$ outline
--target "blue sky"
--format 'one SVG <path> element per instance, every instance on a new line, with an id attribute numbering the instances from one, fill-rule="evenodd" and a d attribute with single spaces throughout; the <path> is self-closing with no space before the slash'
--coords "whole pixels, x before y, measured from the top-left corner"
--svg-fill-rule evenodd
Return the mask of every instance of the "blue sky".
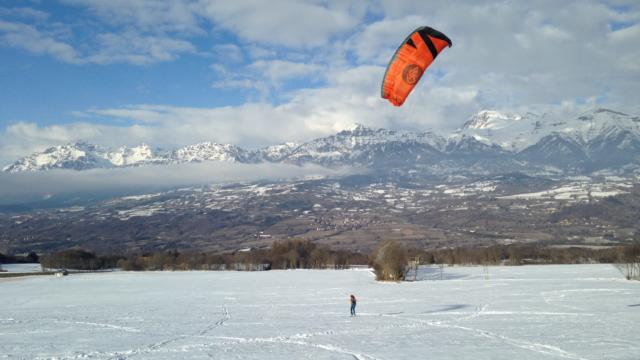
<path id="1" fill-rule="evenodd" d="M 109 146 L 148 144 L 170 148 L 205 140 L 255 147 L 291 140 L 302 141 L 352 127 L 355 123 L 397 129 L 451 131 L 478 110 L 491 109 L 510 111 L 564 111 L 574 113 L 601 106 L 632 113 L 640 113 L 636 94 L 640 93 L 640 4 L 636 1 L 450 1 L 364 1 L 314 0 L 305 1 L 125 0 L 82 0 L 0 1 L 0 161 L 4 163 L 47 146 L 82 140 Z M 438 58 L 404 106 L 397 109 L 379 98 L 379 86 L 387 61 L 407 33 L 425 24 L 445 32 L 455 44 Z"/>
<path id="2" fill-rule="evenodd" d="M 227 31 L 212 31 L 208 34 L 187 34 L 179 38 L 186 38 L 201 54 L 175 52 L 168 60 L 157 60 L 151 53 L 133 52 L 141 55 L 141 61 L 125 59 L 126 54 L 105 62 L 87 60 L 69 61 L 54 55 L 26 50 L 19 45 L 8 45 L 6 40 L 0 50 L 1 67 L 0 78 L 2 85 L 13 90 L 0 94 L 0 126 L 4 127 L 14 121 L 34 121 L 44 125 L 77 121 L 78 119 L 72 115 L 73 111 L 94 108 L 110 108 L 130 104 L 168 104 L 176 106 L 212 107 L 238 105 L 252 98 L 252 94 L 237 88 L 222 89 L 211 86 L 220 76 L 209 67 L 218 62 L 233 66 L 238 59 L 224 60 L 216 50 L 216 44 L 236 44 L 241 41 L 232 33 Z M 71 33 L 67 43 L 75 48 L 84 47 L 98 31 L 126 31 L 99 19 L 97 25 L 81 19 L 96 17 L 89 7 L 67 5 L 52 1 L 39 4 L 0 1 L 5 8 L 5 14 L 13 11 L 15 15 L 4 18 L 43 28 L 49 25 L 38 26 L 38 20 L 18 15 L 19 10 L 30 9 L 47 12 L 47 23 L 68 24 Z"/>

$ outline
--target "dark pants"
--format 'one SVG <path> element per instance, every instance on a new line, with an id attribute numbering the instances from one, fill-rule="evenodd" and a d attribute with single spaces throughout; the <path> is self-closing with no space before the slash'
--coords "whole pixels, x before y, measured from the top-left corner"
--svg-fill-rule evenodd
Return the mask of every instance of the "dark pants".
<path id="1" fill-rule="evenodd" d="M 355 316 L 356 314 L 355 310 L 356 306 L 356 303 L 352 303 L 351 306 L 351 316 Z"/>

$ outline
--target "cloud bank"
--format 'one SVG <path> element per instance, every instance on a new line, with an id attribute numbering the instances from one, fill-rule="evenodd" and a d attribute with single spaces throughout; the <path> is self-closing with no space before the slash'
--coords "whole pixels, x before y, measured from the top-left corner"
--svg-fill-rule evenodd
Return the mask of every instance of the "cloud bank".
<path id="1" fill-rule="evenodd" d="M 205 162 L 205 163 L 113 169 L 98 169 L 82 171 L 64 170 L 55 170 L 32 173 L 0 173 L 0 206 L 73 200 L 126 194 L 149 193 L 173 188 L 228 183 L 311 178 L 329 176 L 342 176 L 357 173 L 362 170 L 351 168 L 329 169 L 318 166 L 297 166 L 281 164 L 241 164 L 218 162 Z"/>

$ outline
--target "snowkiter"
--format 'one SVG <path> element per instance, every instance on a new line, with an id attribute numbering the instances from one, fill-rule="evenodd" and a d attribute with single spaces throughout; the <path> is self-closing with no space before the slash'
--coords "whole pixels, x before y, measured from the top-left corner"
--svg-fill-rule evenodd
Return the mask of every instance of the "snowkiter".
<path id="1" fill-rule="evenodd" d="M 356 305 L 356 297 L 352 294 L 351 296 L 350 294 L 351 310 L 351 316 L 356 316 L 356 311 L 355 313 Z"/>

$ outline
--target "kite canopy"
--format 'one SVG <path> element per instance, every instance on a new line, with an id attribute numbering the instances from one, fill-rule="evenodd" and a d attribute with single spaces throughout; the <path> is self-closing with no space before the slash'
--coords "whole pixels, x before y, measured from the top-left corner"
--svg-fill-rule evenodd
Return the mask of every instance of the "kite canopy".
<path id="1" fill-rule="evenodd" d="M 411 33 L 403 42 L 397 50 L 391 60 L 386 70 L 382 85 L 382 98 L 388 99 L 394 106 L 401 106 L 409 94 L 418 82 L 424 72 L 430 65 L 441 51 L 446 47 L 451 47 L 452 43 L 450 39 L 442 33 L 430 27 L 420 27 Z"/>

